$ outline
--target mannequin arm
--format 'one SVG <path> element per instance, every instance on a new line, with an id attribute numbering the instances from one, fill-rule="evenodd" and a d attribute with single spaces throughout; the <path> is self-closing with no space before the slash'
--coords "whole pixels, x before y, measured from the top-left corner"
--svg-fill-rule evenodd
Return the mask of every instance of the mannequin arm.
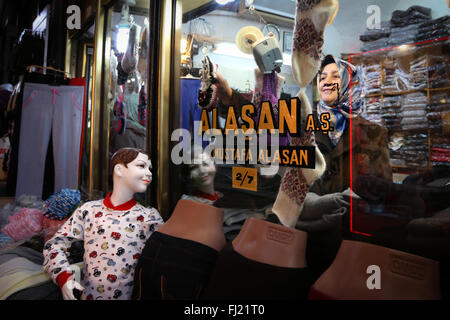
<path id="1" fill-rule="evenodd" d="M 57 280 L 62 292 L 63 298 L 65 300 L 77 300 L 74 294 L 73 290 L 76 289 L 81 291 L 85 290 L 84 289 L 79 283 L 75 281 L 73 275 L 67 272 L 63 272 L 58 276 Z"/>
<path id="2" fill-rule="evenodd" d="M 232 100 L 232 91 L 226 79 L 218 72 L 216 72 L 216 76 L 219 83 L 218 90 L 218 97 L 225 106 L 231 105 L 230 104 Z"/>
<path id="3" fill-rule="evenodd" d="M 52 278 L 53 282 L 59 284 L 58 278 L 60 274 L 65 272 L 70 274 L 72 274 L 66 253 L 71 246 L 73 242 L 84 239 L 83 216 L 84 207 L 82 204 L 74 213 L 45 244 L 43 249 L 44 261 L 43 265 L 44 269 L 49 275 Z M 67 280 L 67 275 L 64 279 Z"/>

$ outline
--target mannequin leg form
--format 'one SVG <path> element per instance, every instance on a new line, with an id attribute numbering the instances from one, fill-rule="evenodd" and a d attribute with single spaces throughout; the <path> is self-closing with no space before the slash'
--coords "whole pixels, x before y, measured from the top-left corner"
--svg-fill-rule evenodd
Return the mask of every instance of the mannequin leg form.
<path id="1" fill-rule="evenodd" d="M 309 299 L 314 300 L 318 299 L 345 300 L 392 300 L 396 299 L 405 300 L 429 300 L 440 299 L 440 286 L 439 263 L 433 260 L 404 252 L 363 242 L 344 240 L 333 263 L 319 278 L 311 288 Z"/>
<path id="2" fill-rule="evenodd" d="M 305 300 L 311 283 L 305 257 L 305 252 L 307 235 L 305 232 L 254 218 L 247 218 L 238 236 L 223 249 L 219 254 L 216 265 L 210 280 L 201 299 L 296 299 Z"/>
<path id="3" fill-rule="evenodd" d="M 180 200 L 168 221 L 155 232 L 148 240 L 139 259 L 135 274 L 133 298 L 139 300 L 198 299 L 208 281 L 216 260 L 218 251 L 225 245 L 225 239 L 222 229 L 223 213 L 221 209 L 205 204 L 188 200 Z"/>

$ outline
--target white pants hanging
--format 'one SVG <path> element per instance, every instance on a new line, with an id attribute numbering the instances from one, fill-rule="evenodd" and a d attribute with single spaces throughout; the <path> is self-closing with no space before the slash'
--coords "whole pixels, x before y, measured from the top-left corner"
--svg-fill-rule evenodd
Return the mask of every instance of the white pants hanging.
<path id="1" fill-rule="evenodd" d="M 45 162 L 50 135 L 52 131 L 53 150 L 55 173 L 55 191 L 65 188 L 78 189 L 78 178 L 80 143 L 81 139 L 84 87 L 80 86 L 60 86 L 32 83 L 24 83 L 19 148 L 19 153 L 16 194 L 16 198 L 23 194 L 42 196 L 44 178 Z"/>

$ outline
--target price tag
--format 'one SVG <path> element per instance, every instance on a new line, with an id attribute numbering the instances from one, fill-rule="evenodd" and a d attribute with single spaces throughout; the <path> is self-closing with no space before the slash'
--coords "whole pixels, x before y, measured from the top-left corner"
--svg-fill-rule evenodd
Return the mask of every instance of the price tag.
<path id="1" fill-rule="evenodd" d="M 253 191 L 257 191 L 257 168 L 237 167 L 233 167 L 232 170 L 232 177 L 233 175 L 232 183 L 232 187 L 235 188 L 243 189 Z"/>

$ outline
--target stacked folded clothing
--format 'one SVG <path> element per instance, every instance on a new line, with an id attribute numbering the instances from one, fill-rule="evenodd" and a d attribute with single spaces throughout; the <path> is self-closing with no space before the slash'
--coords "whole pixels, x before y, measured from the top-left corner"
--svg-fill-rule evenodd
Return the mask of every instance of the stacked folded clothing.
<path id="1" fill-rule="evenodd" d="M 384 122 L 382 117 L 381 116 L 381 106 L 380 97 L 372 97 L 365 99 L 364 109 L 362 115 L 363 117 L 372 122 L 374 122 L 380 125 L 384 126 Z"/>
<path id="2" fill-rule="evenodd" d="M 426 117 L 427 97 L 425 93 L 421 92 L 416 92 L 405 95 L 402 97 L 401 114 L 402 118 L 400 122 L 403 130 L 422 129 L 428 129 L 428 122 Z"/>
<path id="3" fill-rule="evenodd" d="M 446 92 L 441 94 L 432 96 L 430 100 L 430 104 L 427 105 L 426 109 L 427 113 L 426 115 L 428 123 L 430 129 L 439 130 L 445 129 L 445 128 L 450 126 L 450 101 Z"/>
<path id="4" fill-rule="evenodd" d="M 436 134 L 431 136 L 431 152 L 430 159 L 433 166 L 450 166 L 450 137 L 448 136 L 441 135 Z"/>
<path id="5" fill-rule="evenodd" d="M 398 27 L 392 27 L 391 29 L 391 33 L 388 40 L 388 46 L 391 47 L 403 44 L 414 43 L 416 39 L 418 31 L 419 25 L 417 24 L 406 25 L 408 26 Z"/>
<path id="6" fill-rule="evenodd" d="M 422 6 L 414 5 L 405 10 L 395 10 L 392 14 L 390 21 L 382 21 L 380 29 L 376 29 L 366 30 L 364 34 L 359 37 L 363 44 L 360 51 L 368 51 L 405 44 L 412 43 L 428 39 L 434 39 L 448 35 L 448 26 L 449 20 L 446 16 L 433 20 L 431 16 L 431 9 Z"/>
<path id="7" fill-rule="evenodd" d="M 396 60 L 392 59 L 386 59 L 383 63 L 384 81 L 382 86 L 383 92 L 393 92 L 397 91 L 395 77 L 395 72 L 398 66 Z"/>
<path id="8" fill-rule="evenodd" d="M 419 26 L 416 41 L 420 42 L 421 41 L 433 39 L 437 39 L 445 37 L 450 36 L 450 16 L 448 15 L 436 19 L 421 23 Z"/>
<path id="9" fill-rule="evenodd" d="M 371 94 L 380 93 L 381 83 L 381 68 L 380 64 L 365 64 L 362 66 L 363 78 L 364 87 L 363 90 L 363 94 L 367 96 L 367 95 Z"/>
<path id="10" fill-rule="evenodd" d="M 402 156 L 405 161 L 406 166 L 411 167 L 419 167 L 426 168 L 428 165 L 428 138 L 427 134 L 419 133 L 421 134 L 413 134 L 405 135 L 403 145 L 400 150 Z"/>
<path id="11" fill-rule="evenodd" d="M 390 130 L 396 130 L 401 129 L 401 112 L 400 114 L 401 108 L 401 104 L 402 100 L 401 96 L 389 96 L 384 98 L 382 104 L 381 116 L 384 122 L 387 129 Z"/>
<path id="12" fill-rule="evenodd" d="M 390 28 L 390 21 L 382 21 L 380 29 L 367 29 L 364 34 L 360 36 L 360 40 L 363 42 L 363 46 L 361 47 L 361 51 L 369 51 L 387 47 L 388 41 L 389 36 L 391 31 Z"/>
<path id="13" fill-rule="evenodd" d="M 450 148 L 431 148 L 431 154 L 430 159 L 431 161 L 440 162 L 450 163 Z"/>
<path id="14" fill-rule="evenodd" d="M 383 65 L 384 81 L 382 87 L 383 92 L 386 93 L 386 92 L 390 93 L 408 90 L 410 89 L 410 83 L 409 76 L 401 67 L 397 60 L 393 58 L 383 60 Z"/>
<path id="15" fill-rule="evenodd" d="M 428 79 L 430 88 L 437 88 L 450 86 L 450 81 L 448 75 L 447 69 L 449 64 L 448 56 L 444 55 L 439 56 L 429 55 L 428 72 Z"/>
<path id="16" fill-rule="evenodd" d="M 426 88 L 427 82 L 427 57 L 424 55 L 418 58 L 411 61 L 410 66 L 410 73 L 409 71 L 410 79 L 410 89 L 422 89 Z"/>
<path id="17" fill-rule="evenodd" d="M 405 161 L 402 156 L 402 154 L 400 150 L 404 144 L 405 140 L 404 133 L 396 132 L 390 138 L 388 146 L 389 146 L 390 160 L 391 165 L 405 166 L 406 165 Z"/>
<path id="18" fill-rule="evenodd" d="M 416 5 L 410 7 L 406 10 L 395 10 L 392 14 L 390 22 L 391 22 L 391 26 L 398 27 L 404 27 L 412 24 L 423 23 L 431 20 L 431 9 L 429 8 Z"/>

